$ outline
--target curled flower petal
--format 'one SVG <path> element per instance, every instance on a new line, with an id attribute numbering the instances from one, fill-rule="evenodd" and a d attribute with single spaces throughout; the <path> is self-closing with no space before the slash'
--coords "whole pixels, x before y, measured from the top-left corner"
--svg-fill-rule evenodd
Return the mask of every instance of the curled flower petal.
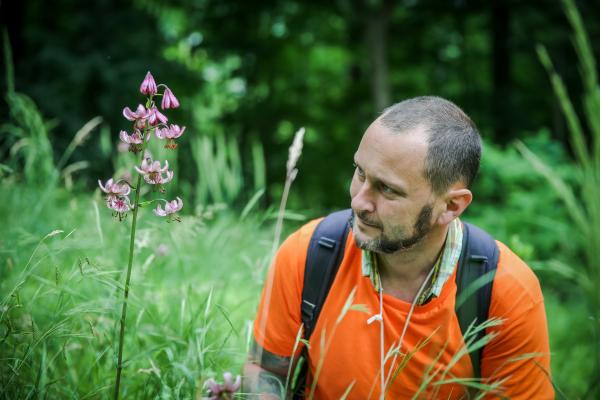
<path id="1" fill-rule="evenodd" d="M 221 395 L 222 389 L 221 385 L 216 382 L 213 378 L 209 378 L 205 383 L 205 385 L 209 392 L 209 399 L 212 400 L 217 400 L 219 399 Z"/>
<path id="2" fill-rule="evenodd" d="M 233 382 L 233 376 L 230 372 L 226 372 L 223 374 L 224 380 L 223 389 L 228 393 L 232 394 L 236 392 L 241 386 L 241 377 L 238 375 L 236 378 L 235 382 Z"/>
<path id="3" fill-rule="evenodd" d="M 145 182 L 152 185 L 168 183 L 170 181 L 171 181 L 174 175 L 173 171 L 168 170 L 169 165 L 167 160 L 162 168 L 159 161 L 152 161 L 152 159 L 148 157 L 144 158 L 140 167 L 136 166 L 134 167 L 137 172 L 143 175 Z"/>
<path id="4" fill-rule="evenodd" d="M 130 194 L 131 189 L 128 184 L 123 184 L 115 183 L 111 177 L 104 186 L 100 180 L 98 180 L 99 187 L 109 196 L 106 197 L 117 196 L 126 196 Z"/>
<path id="5" fill-rule="evenodd" d="M 162 207 L 159 203 L 155 209 L 153 209 L 153 213 L 158 216 L 167 216 L 168 214 L 165 210 L 164 211 Z"/>
<path id="6" fill-rule="evenodd" d="M 175 141 L 175 139 L 180 137 L 185 131 L 186 127 L 180 127 L 172 123 L 170 126 L 160 129 L 156 131 L 156 136 L 160 139 L 166 139 L 167 141 L 164 147 L 169 149 L 173 149 L 177 148 L 177 144 Z"/>
<path id="7" fill-rule="evenodd" d="M 181 198 L 177 197 L 176 200 L 171 201 L 170 204 L 170 209 L 173 211 L 171 212 L 176 212 L 182 209 L 183 205 Z"/>
<path id="8" fill-rule="evenodd" d="M 185 126 L 181 127 L 181 129 L 178 125 L 172 124 L 171 124 L 169 128 L 170 138 L 173 139 L 180 137 L 184 132 L 186 128 Z"/>
<path id="9" fill-rule="evenodd" d="M 134 121 L 135 120 L 134 113 L 129 107 L 125 107 L 123 110 L 123 115 L 126 119 L 130 121 Z"/>
<path id="10" fill-rule="evenodd" d="M 142 142 L 142 138 L 141 133 L 139 130 L 135 130 L 130 136 L 126 131 L 121 130 L 120 133 L 120 139 L 124 142 L 128 144 L 141 144 Z"/>
<path id="11" fill-rule="evenodd" d="M 151 73 L 148 71 L 143 81 L 140 86 L 140 91 L 142 94 L 149 95 L 155 95 L 157 92 L 157 86 L 153 77 Z"/>
<path id="12" fill-rule="evenodd" d="M 103 187 L 101 180 L 98 180 L 99 188 L 100 186 L 101 190 L 105 192 L 106 193 L 110 193 L 110 190 L 108 190 L 112 187 L 113 183 L 113 179 L 111 177 L 106 183 Z M 108 187 L 109 189 L 106 188 Z"/>
<path id="13" fill-rule="evenodd" d="M 161 107 L 163 110 L 166 109 L 173 109 L 179 107 L 179 102 L 171 90 L 167 87 L 163 93 L 163 97 L 161 103 Z"/>
<path id="14" fill-rule="evenodd" d="M 182 209 L 183 205 L 182 199 L 178 197 L 174 200 L 170 201 L 165 201 L 164 210 L 160 204 L 153 210 L 154 214 L 158 216 L 165 216 L 173 214 L 177 212 Z"/>
<path id="15" fill-rule="evenodd" d="M 167 171 L 166 173 L 165 171 L 165 176 L 164 176 L 161 175 L 160 185 L 171 182 L 173 179 L 174 174 L 173 171 Z"/>
<path id="16" fill-rule="evenodd" d="M 169 130 L 168 128 L 160 128 L 155 130 L 155 133 L 158 139 L 164 139 L 168 138 Z"/>
<path id="17" fill-rule="evenodd" d="M 172 124 L 167 127 L 159 129 L 155 131 L 157 138 L 162 139 L 166 139 L 169 141 L 165 147 L 170 148 L 176 148 L 177 146 L 174 141 L 174 139 L 178 138 L 185 132 L 186 126 L 180 127 L 174 124 Z"/>
<path id="18" fill-rule="evenodd" d="M 121 130 L 119 136 L 122 142 L 129 143 L 129 136 L 127 132 L 123 130 Z"/>
<path id="19" fill-rule="evenodd" d="M 162 168 L 160 168 L 160 162 L 158 165 L 158 170 L 161 172 L 165 172 L 167 171 L 169 166 L 168 161 L 169 160 L 165 160 L 165 166 Z"/>
<path id="20" fill-rule="evenodd" d="M 136 125 L 138 120 L 144 120 L 149 117 L 150 113 L 150 111 L 145 108 L 142 104 L 139 104 L 135 112 L 130 109 L 129 107 L 125 107 L 123 110 L 123 115 L 127 120 L 132 121 L 136 121 Z"/>
<path id="21" fill-rule="evenodd" d="M 150 125 L 154 126 L 160 124 L 158 123 L 166 124 L 168 120 L 168 118 L 163 114 L 154 106 L 150 111 L 150 113 L 148 117 L 148 121 Z"/>
<path id="22" fill-rule="evenodd" d="M 232 388 L 232 392 L 234 392 L 238 391 L 241 387 L 241 376 L 237 374 L 236 379 Z"/>

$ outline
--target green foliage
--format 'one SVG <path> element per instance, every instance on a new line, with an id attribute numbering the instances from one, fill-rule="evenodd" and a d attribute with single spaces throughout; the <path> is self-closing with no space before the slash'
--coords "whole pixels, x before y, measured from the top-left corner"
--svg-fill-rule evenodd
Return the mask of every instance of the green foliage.
<path id="1" fill-rule="evenodd" d="M 6 101 L 8 105 L 11 122 L 0 125 L 0 133 L 10 135 L 4 146 L 9 148 L 1 149 L 3 153 L 8 150 L 11 164 L 9 168 L 13 170 L 23 165 L 24 180 L 29 184 L 46 184 L 54 175 L 53 149 L 49 139 L 49 131 L 52 125 L 46 123 L 33 100 L 24 94 L 14 92 L 14 76 L 12 54 L 7 32 L 3 31 L 3 50 L 5 62 L 7 86 Z"/>
<path id="2" fill-rule="evenodd" d="M 200 137 L 196 136 L 191 139 L 192 152 L 197 168 L 198 182 L 196 186 L 196 201 L 200 204 L 205 204 L 211 202 L 230 204 L 239 196 L 243 183 L 243 176 L 239 151 L 237 146 L 237 142 L 232 138 L 226 141 L 224 134 L 219 134 L 213 139 L 207 136 Z"/>
<path id="3" fill-rule="evenodd" d="M 109 398 L 112 392 L 117 344 L 117 333 L 124 268 L 128 225 L 110 219 L 101 199 L 72 195 L 61 190 L 56 191 L 43 209 L 43 224 L 12 212 L 23 202 L 36 197 L 38 190 L 6 182 L 1 195 L 0 218 L 4 221 L 0 244 L 0 361 L 0 399 L 11 399 L 31 397 L 66 398 Z M 151 218 L 150 210 L 141 209 L 139 239 L 135 249 L 137 261 L 133 271 L 122 392 L 124 398 L 192 398 L 200 392 L 207 377 L 218 377 L 225 369 L 238 373 L 246 355 L 250 324 L 262 283 L 258 273 L 269 250 L 271 231 L 257 224 L 256 218 L 241 223 L 236 215 L 226 211 L 214 213 L 212 218 L 188 216 L 179 224 L 169 224 Z M 12 232 L 11 226 L 20 227 Z"/>
<path id="4" fill-rule="evenodd" d="M 268 158 L 266 165 L 266 201 L 277 197 L 289 136 L 300 126 L 307 127 L 306 154 L 290 203 L 295 207 L 318 207 L 321 211 L 347 205 L 347 182 L 351 174 L 351 158 L 362 132 L 375 116 L 373 86 L 375 59 L 366 36 L 372 19 L 385 20 L 384 60 L 389 74 L 387 86 L 391 102 L 426 93 L 444 95 L 463 107 L 487 135 L 493 135 L 494 142 L 508 142 L 516 133 L 537 128 L 552 119 L 551 89 L 543 85 L 545 78 L 530 45 L 532 38 L 557 47 L 563 46 L 567 23 L 562 21 L 560 7 L 553 2 L 541 8 L 527 2 L 499 3 L 508 12 L 508 31 L 503 36 L 495 27 L 503 14 L 494 12 L 492 3 L 419 2 L 326 2 L 289 0 L 244 2 L 225 0 L 138 0 L 127 2 L 100 0 L 86 7 L 73 7 L 69 0 L 54 1 L 55 16 L 48 19 L 44 0 L 32 0 L 6 10 L 14 13 L 13 40 L 19 51 L 15 52 L 16 87 L 36 100 L 43 114 L 60 121 L 51 141 L 56 155 L 62 154 L 74 132 L 93 116 L 100 115 L 113 133 L 126 126 L 114 107 L 135 106 L 131 92 L 139 83 L 139 77 L 150 68 L 157 77 L 169 74 L 172 88 L 185 106 L 176 118 L 188 127 L 188 133 L 212 137 L 222 134 L 237 141 L 244 172 L 252 169 L 251 143 L 261 143 Z M 87 161 L 89 166 L 78 183 L 91 188 L 113 160 L 92 146 L 78 151 L 73 161 Z M 180 154 L 181 182 L 187 192 L 194 193 L 196 165 L 191 152 Z M 508 117 L 504 119 L 508 131 L 498 131 L 495 104 L 505 104 Z M 592 2 L 583 2 L 592 16 L 599 7 Z M 324 159 L 329 161 L 328 173 L 318 173 Z M 496 45 L 494 39 L 504 39 L 505 48 Z M 497 85 L 505 85 L 508 92 L 498 92 Z M 594 21 L 588 21 L 596 31 L 600 25 Z M 244 181 L 252 181 L 250 174 L 244 174 Z M 568 72 L 576 69 L 567 63 Z M 281 128 L 285 123 L 294 129 Z M 96 134 L 90 140 L 101 140 Z"/>
<path id="5" fill-rule="evenodd" d="M 270 248 L 271 235 L 265 225 L 276 213 L 257 211 L 260 200 L 270 201 L 284 190 L 281 184 L 289 140 L 298 126 L 307 126 L 306 147 L 290 202 L 294 208 L 311 206 L 315 215 L 325 208 L 346 206 L 352 153 L 374 112 L 369 92 L 372 64 L 364 39 L 365 21 L 377 14 L 379 2 L 299 2 L 295 1 L 265 2 L 137 0 L 116 6 L 113 1 L 100 1 L 83 8 L 73 8 L 69 1 L 57 1 L 53 18 L 48 18 L 45 1 L 24 2 L 15 80 L 6 34 L 4 38 L 8 95 L 1 147 L 0 245 L 0 398 L 44 397 L 101 398 L 110 396 L 115 360 L 115 342 L 125 247 L 126 226 L 108 221 L 100 200 L 49 185 L 62 177 L 68 189 L 86 185 L 80 174 L 94 185 L 112 161 L 117 176 L 131 175 L 129 153 L 114 154 L 113 134 L 125 125 L 115 107 L 134 106 L 126 95 L 149 67 L 158 75 L 171 73 L 176 79 L 172 88 L 182 100 L 189 150 L 168 159 L 181 172 L 174 181 L 195 204 L 194 213 L 172 229 L 147 221 L 142 208 L 142 239 L 137 247 L 127 348 L 125 397 L 192 398 L 206 378 L 228 369 L 237 370 L 244 359 L 248 331 Z M 476 199 L 465 218 L 489 229 L 532 264 L 543 269 L 556 383 L 571 397 L 585 396 L 593 380 L 594 360 L 588 343 L 599 334 L 589 323 L 589 314 L 600 309 L 598 270 L 593 263 L 600 236 L 600 182 L 600 94 L 593 52 L 576 9 L 566 1 L 585 92 L 582 99 L 584 122 L 576 112 L 580 102 L 569 99 L 571 65 L 556 64 L 565 78 L 560 77 L 544 47 L 538 49 L 543 68 L 530 53 L 532 36 L 561 51 L 563 30 L 552 8 L 512 4 L 511 34 L 514 89 L 510 95 L 513 130 L 534 129 L 550 119 L 550 89 L 540 85 L 546 67 L 569 128 L 576 167 L 561 146 L 542 131 L 522 139 L 526 147 L 518 145 L 530 164 L 511 146 L 504 148 L 487 142 L 480 178 L 474 190 Z M 494 54 L 488 16 L 481 8 L 428 1 L 399 3 L 390 14 L 388 54 L 392 100 L 433 92 L 453 99 L 470 114 L 486 134 L 493 130 Z M 98 145 L 77 148 L 94 127 L 83 123 L 96 114 L 104 116 Z M 239 218 L 226 209 L 253 195 Z M 584 294 L 573 299 L 568 292 L 585 287 Z M 153 156 L 168 155 L 151 142 Z M 158 243 L 167 243 L 168 256 L 157 251 Z M 44 119 L 42 115 L 60 118 L 61 126 Z M 552 181 L 554 192 L 532 166 Z M 15 91 L 15 86 L 35 98 L 39 108 L 30 98 Z M 596 5 L 581 2 L 593 16 Z M 205 205 L 224 201 L 230 205 Z M 415 40 L 404 40 L 408 31 Z"/>
<path id="6" fill-rule="evenodd" d="M 584 297 L 577 293 L 571 293 L 568 297 L 552 289 L 546 289 L 544 297 L 547 315 L 551 350 L 552 373 L 553 381 L 560 391 L 565 392 L 561 397 L 557 390 L 557 398 L 575 399 L 596 398 L 589 395 L 588 391 L 593 383 L 593 376 L 591 372 L 594 368 L 595 361 L 590 351 L 590 342 L 594 335 L 593 326 L 590 322 L 588 310 L 582 306 L 586 301 Z"/>
<path id="7" fill-rule="evenodd" d="M 464 218 L 494 233 L 495 237 L 508 245 L 524 259 L 530 261 L 549 259 L 558 254 L 563 254 L 567 257 L 578 257 L 579 236 L 568 221 L 567 213 L 561 206 L 561 201 L 558 195 L 549 189 L 544 178 L 532 172 L 530 164 L 524 160 L 513 146 L 505 148 L 486 142 L 484 146 L 480 173 L 473 188 L 474 200 L 467 210 Z M 567 154 L 558 142 L 551 140 L 547 130 L 541 130 L 535 134 L 529 134 L 525 142 L 544 158 L 546 162 L 552 165 L 555 174 L 568 182 L 577 182 L 578 171 L 569 161 Z M 572 241 L 565 241 L 564 237 L 571 237 Z"/>
<path id="8" fill-rule="evenodd" d="M 50 124 L 45 123 L 35 103 L 26 95 L 14 92 L 7 94 L 7 101 L 13 123 L 3 124 L 0 128 L 0 133 L 9 134 L 15 140 L 10 149 L 10 153 L 14 169 L 18 166 L 14 163 L 20 162 L 23 164 L 23 172 L 25 181 L 31 184 L 46 184 L 54 175 L 53 152 L 49 137 Z"/>
<path id="9" fill-rule="evenodd" d="M 579 246 L 585 257 L 582 264 L 566 261 L 573 266 L 575 281 L 582 292 L 594 329 L 590 338 L 591 346 L 590 352 L 594 361 L 593 367 L 589 369 L 589 395 L 596 398 L 600 392 L 600 290 L 600 268 L 598 268 L 598 249 L 600 245 L 600 172 L 600 89 L 597 78 L 596 64 L 588 37 L 575 4 L 572 0 L 563 0 L 564 8 L 574 33 L 574 44 L 580 65 L 583 84 L 582 98 L 589 135 L 585 135 L 582 122 L 576 112 L 563 80 L 557 73 L 546 49 L 542 45 L 538 45 L 538 55 L 549 76 L 555 93 L 569 128 L 569 141 L 574 152 L 578 171 L 579 185 L 571 184 L 555 173 L 553 167 L 545 162 L 523 144 L 519 144 L 519 150 L 537 172 L 544 176 L 562 201 L 578 235 L 583 238 Z"/>

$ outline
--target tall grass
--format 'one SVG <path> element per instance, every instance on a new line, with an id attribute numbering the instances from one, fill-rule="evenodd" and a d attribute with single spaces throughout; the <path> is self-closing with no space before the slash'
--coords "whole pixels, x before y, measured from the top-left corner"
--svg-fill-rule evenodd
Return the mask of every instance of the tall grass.
<path id="1" fill-rule="evenodd" d="M 598 265 L 598 250 L 600 246 L 600 88 L 598 84 L 597 67 L 591 46 L 580 15 L 573 0 L 563 0 L 563 6 L 568 20 L 573 31 L 573 43 L 579 60 L 583 90 L 581 99 L 585 125 L 575 110 L 575 106 L 560 75 L 556 72 L 551 57 L 543 45 L 537 45 L 537 52 L 540 60 L 549 75 L 552 86 L 568 126 L 569 140 L 579 172 L 580 179 L 579 186 L 570 185 L 554 173 L 551 166 L 544 163 L 540 158 L 521 143 L 517 143 L 517 147 L 523 155 L 539 173 L 543 175 L 562 200 L 569 215 L 582 239 L 583 246 L 584 262 L 579 266 L 569 267 L 562 263 L 563 276 L 568 280 L 573 280 L 584 294 L 587 310 L 593 323 L 592 352 L 595 367 L 590 371 L 588 395 L 596 399 L 600 394 L 600 289 L 600 269 Z"/>
<path id="2" fill-rule="evenodd" d="M 29 225 L 29 230 L 12 230 L 23 217 L 12 212 L 22 200 L 36 196 L 36 189 L 8 183 L 1 195 L 0 218 L 8 223 L 0 227 L 0 263 L 1 267 L 0 292 L 0 399 L 15 399 L 33 397 L 64 398 L 107 398 L 111 396 L 117 340 L 116 336 L 120 302 L 116 294 L 122 290 L 123 235 L 127 227 L 98 219 L 92 203 L 102 201 L 99 197 L 69 195 L 69 202 L 61 202 L 63 194 L 57 193 L 43 210 L 44 223 Z M 138 284 L 130 299 L 129 332 L 126 338 L 122 391 L 123 398 L 192 398 L 200 393 L 205 379 L 216 376 L 224 370 L 239 370 L 246 354 L 250 317 L 254 312 L 261 285 L 255 274 L 259 259 L 269 252 L 272 229 L 258 226 L 253 218 L 242 224 L 237 215 L 228 211 L 219 212 L 211 219 L 189 216 L 180 224 L 164 224 L 146 217 L 145 210 L 140 210 L 140 241 L 134 250 L 143 267 L 134 269 L 134 279 Z M 166 246 L 158 249 L 158 242 Z"/>
<path id="3" fill-rule="evenodd" d="M 195 196 L 197 204 L 205 204 L 210 202 L 231 204 L 238 200 L 241 194 L 245 191 L 252 190 L 256 191 L 265 188 L 265 163 L 262 148 L 259 142 L 253 142 L 251 150 L 251 163 L 253 174 L 253 186 L 246 183 L 242 160 L 238 143 L 234 138 L 228 138 L 221 132 L 217 132 L 214 137 L 206 136 L 196 136 L 191 138 L 192 155 L 196 166 L 197 182 L 195 186 Z"/>

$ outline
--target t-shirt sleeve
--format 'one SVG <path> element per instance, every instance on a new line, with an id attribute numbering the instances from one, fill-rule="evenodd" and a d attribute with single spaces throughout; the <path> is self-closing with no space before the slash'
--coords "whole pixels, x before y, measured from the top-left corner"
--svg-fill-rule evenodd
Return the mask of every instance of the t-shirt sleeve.
<path id="1" fill-rule="evenodd" d="M 554 399 L 554 392 L 550 376 L 550 354 L 546 316 L 542 292 L 537 277 L 525 263 L 502 243 L 498 243 L 500 250 L 500 257 L 492 291 L 492 299 L 489 316 L 503 319 L 503 323 L 487 331 L 497 334 L 484 349 L 482 357 L 482 375 L 486 382 L 500 382 L 500 394 L 512 399 Z"/>
<path id="2" fill-rule="evenodd" d="M 292 355 L 297 336 L 301 326 L 301 300 L 307 249 L 312 234 L 318 222 L 316 219 L 307 224 L 287 238 L 279 249 L 269 270 L 263 289 L 253 329 L 255 339 L 260 346 L 274 354 L 287 357 Z"/>

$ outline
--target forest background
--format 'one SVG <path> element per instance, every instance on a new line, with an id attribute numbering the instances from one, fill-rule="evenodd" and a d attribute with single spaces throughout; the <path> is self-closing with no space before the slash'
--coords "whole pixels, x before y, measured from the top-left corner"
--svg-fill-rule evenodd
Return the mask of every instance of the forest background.
<path id="1" fill-rule="evenodd" d="M 599 234 L 584 227 L 600 220 L 598 206 L 600 159 L 597 150 L 600 108 L 594 58 L 600 51 L 600 2 L 577 1 L 587 33 L 585 41 L 573 21 L 573 8 L 560 1 L 406 0 L 320 1 L 100 0 L 90 2 L 29 0 L 0 3 L 0 20 L 4 36 L 0 118 L 0 293 L 1 305 L 0 398 L 39 396 L 104 397 L 111 393 L 121 276 L 125 263 L 128 222 L 112 222 L 97 188 L 97 180 L 126 175 L 130 154 L 117 151 L 118 132 L 126 127 L 120 109 L 137 105 L 136 91 L 147 70 L 169 85 L 183 106 L 172 114 L 188 128 L 170 162 L 178 167 L 173 187 L 185 201 L 181 224 L 163 224 L 144 216 L 134 269 L 124 385 L 126 393 L 144 397 L 191 398 L 201 393 L 204 381 L 227 370 L 239 373 L 249 341 L 248 333 L 269 258 L 277 207 L 283 192 L 288 148 L 298 127 L 306 127 L 304 148 L 286 211 L 285 233 L 329 211 L 348 207 L 353 154 L 366 127 L 386 105 L 414 96 L 430 94 L 448 98 L 460 105 L 477 123 L 485 143 L 482 168 L 474 189 L 475 200 L 463 218 L 489 230 L 523 257 L 539 276 L 545 296 L 551 337 L 553 376 L 560 397 L 593 399 L 600 392 L 598 315 L 600 274 L 592 266 Z M 577 143 L 589 150 L 596 173 L 588 174 Z"/>

